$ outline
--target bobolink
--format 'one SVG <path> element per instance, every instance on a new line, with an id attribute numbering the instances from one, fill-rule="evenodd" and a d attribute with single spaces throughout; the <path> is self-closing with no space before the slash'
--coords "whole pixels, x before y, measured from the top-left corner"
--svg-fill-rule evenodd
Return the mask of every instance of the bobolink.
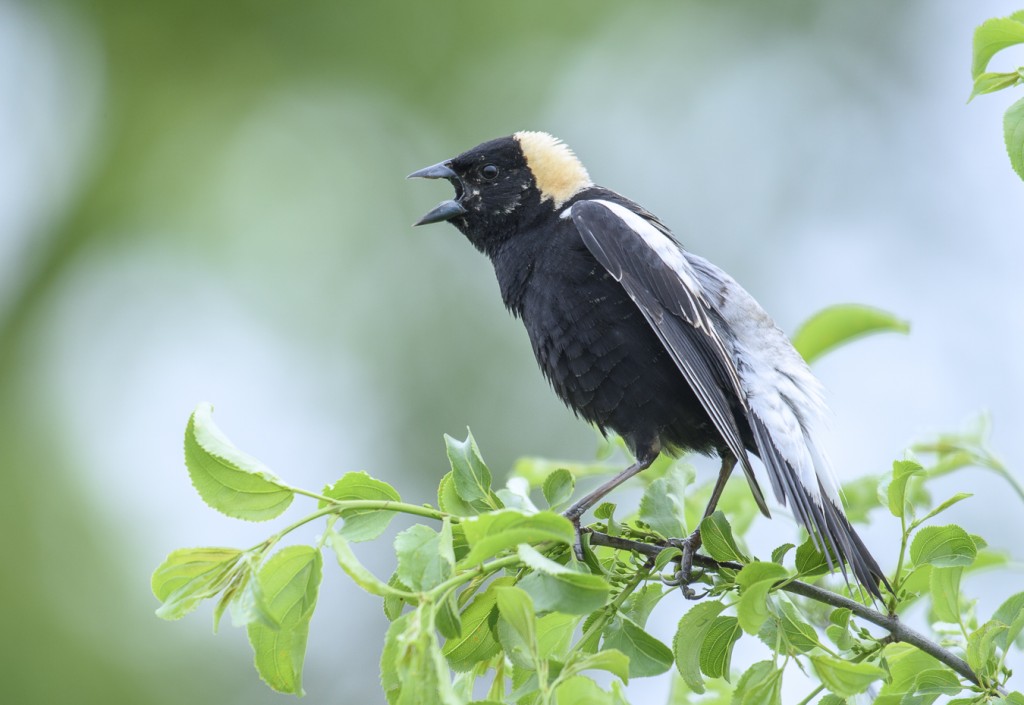
<path id="1" fill-rule="evenodd" d="M 706 513 L 710 515 L 735 464 L 739 462 L 761 511 L 770 516 L 747 453 L 760 457 L 778 501 L 788 505 L 825 555 L 834 554 L 845 577 L 848 563 L 857 581 L 879 600 L 883 573 L 844 515 L 836 479 L 814 436 L 825 411 L 820 384 L 787 338 L 757 302 L 733 278 L 708 261 L 684 250 L 667 227 L 646 209 L 610 190 L 593 184 L 584 166 L 564 143 L 543 132 L 520 132 L 482 144 L 456 157 L 412 173 L 410 177 L 447 179 L 455 188 L 455 198 L 442 202 L 416 224 L 450 221 L 493 263 L 504 304 L 525 325 L 540 368 L 564 404 L 602 430 L 610 429 L 622 436 L 637 462 L 571 507 L 565 514 L 578 526 L 581 515 L 621 482 L 649 467 L 661 451 L 717 453 L 723 463 Z M 696 532 L 684 542 L 683 580 L 689 579 L 689 561 L 701 538 Z"/>

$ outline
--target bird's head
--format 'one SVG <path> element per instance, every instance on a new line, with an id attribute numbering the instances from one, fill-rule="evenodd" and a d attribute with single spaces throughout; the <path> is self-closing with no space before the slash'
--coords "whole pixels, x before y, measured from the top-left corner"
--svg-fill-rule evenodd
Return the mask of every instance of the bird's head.
<path id="1" fill-rule="evenodd" d="M 549 134 L 541 132 L 518 132 L 510 136 L 488 141 L 455 157 L 412 173 L 408 178 L 443 178 L 452 182 L 456 197 L 442 202 L 418 221 L 416 225 L 449 221 L 465 234 L 480 249 L 487 251 L 494 242 L 511 236 L 519 227 L 544 213 L 559 209 L 573 196 L 592 184 L 585 168 L 566 145 Z"/>

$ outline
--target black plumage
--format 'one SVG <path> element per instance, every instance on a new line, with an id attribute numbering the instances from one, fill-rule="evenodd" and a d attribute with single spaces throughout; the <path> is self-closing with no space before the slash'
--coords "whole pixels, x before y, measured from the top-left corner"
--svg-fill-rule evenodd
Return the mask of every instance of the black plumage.
<path id="1" fill-rule="evenodd" d="M 814 429 L 823 411 L 818 384 L 792 346 L 763 310 L 732 278 L 707 261 L 684 251 L 668 229 L 647 210 L 610 190 L 594 185 L 582 165 L 565 145 L 545 133 L 524 132 L 484 143 L 454 158 L 411 174 L 415 177 L 448 179 L 455 187 L 455 198 L 441 203 L 417 224 L 448 220 L 492 261 L 505 306 L 524 323 L 540 368 L 559 397 L 578 415 L 623 437 L 638 462 L 575 505 L 567 513 L 574 521 L 616 485 L 649 466 L 661 451 L 693 451 L 721 456 L 723 465 L 708 511 L 712 511 L 732 467 L 738 462 L 763 513 L 769 514 L 747 453 L 761 458 L 777 498 L 790 505 L 815 542 L 849 565 L 858 582 L 879 599 L 883 573 L 844 516 L 835 480 L 814 441 Z M 688 550 L 700 543 L 696 534 L 685 545 Z"/>

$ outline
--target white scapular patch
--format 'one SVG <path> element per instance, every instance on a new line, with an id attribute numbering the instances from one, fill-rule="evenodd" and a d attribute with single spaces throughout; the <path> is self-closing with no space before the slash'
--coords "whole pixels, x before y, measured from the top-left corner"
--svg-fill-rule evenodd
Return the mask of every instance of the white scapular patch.
<path id="1" fill-rule="evenodd" d="M 586 169 L 572 151 L 564 142 L 545 132 L 520 131 L 513 135 L 518 142 L 543 200 L 552 200 L 556 209 L 560 207 L 573 196 L 593 184 Z"/>
<path id="2" fill-rule="evenodd" d="M 677 244 L 648 221 L 622 205 L 601 199 L 595 199 L 594 202 L 602 204 L 628 225 L 630 229 L 637 233 L 658 256 L 667 265 L 679 276 L 685 287 L 694 297 L 701 298 L 702 287 L 698 284 L 694 270 Z"/>
<path id="3" fill-rule="evenodd" d="M 725 341 L 732 346 L 733 358 L 750 410 L 760 418 L 781 455 L 795 470 L 802 486 L 819 505 L 821 501 L 818 480 L 833 504 L 841 507 L 838 483 L 830 464 L 814 438 L 825 423 L 827 412 L 820 383 L 785 335 L 752 296 L 729 275 L 703 258 L 689 253 L 685 253 L 710 303 L 732 333 Z"/>

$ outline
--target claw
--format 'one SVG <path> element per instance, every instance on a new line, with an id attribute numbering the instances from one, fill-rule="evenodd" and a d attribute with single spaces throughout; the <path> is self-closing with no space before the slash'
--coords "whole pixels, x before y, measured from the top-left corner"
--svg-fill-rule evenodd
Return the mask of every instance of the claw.
<path id="1" fill-rule="evenodd" d="M 684 597 L 689 600 L 696 600 L 705 597 L 709 592 L 708 590 L 698 595 L 690 586 L 694 579 L 693 572 L 693 554 L 702 544 L 699 530 L 695 530 L 692 534 L 685 539 L 672 539 L 669 543 L 681 550 L 682 554 L 678 560 L 678 568 L 673 579 L 666 583 L 679 587 Z"/>

